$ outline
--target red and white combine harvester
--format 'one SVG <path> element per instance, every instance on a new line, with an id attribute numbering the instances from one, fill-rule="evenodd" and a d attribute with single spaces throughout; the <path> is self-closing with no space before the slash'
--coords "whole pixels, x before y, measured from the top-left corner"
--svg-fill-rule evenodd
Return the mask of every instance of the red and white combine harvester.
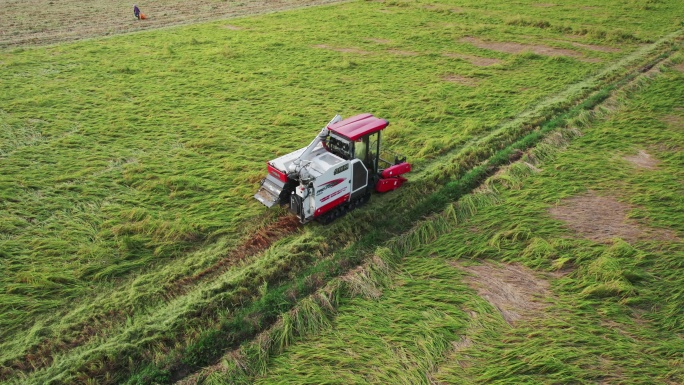
<path id="1" fill-rule="evenodd" d="M 370 114 L 361 114 L 344 120 L 338 115 L 329 122 L 308 146 L 268 162 L 268 173 L 254 197 L 269 208 L 277 204 L 284 205 L 289 204 L 291 212 L 298 216 L 303 224 L 315 219 L 325 224 L 368 201 L 372 192 L 386 192 L 395 190 L 407 180 L 401 176 L 411 170 L 411 165 L 395 156 L 392 163 L 380 157 L 380 146 L 381 132 L 389 123 Z"/>

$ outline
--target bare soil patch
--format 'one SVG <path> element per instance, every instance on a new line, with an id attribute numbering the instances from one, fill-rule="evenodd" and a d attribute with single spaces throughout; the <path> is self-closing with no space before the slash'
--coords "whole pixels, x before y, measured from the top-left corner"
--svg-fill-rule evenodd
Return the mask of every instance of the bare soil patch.
<path id="1" fill-rule="evenodd" d="M 402 56 L 417 56 L 418 54 L 419 53 L 414 51 L 398 50 L 388 50 L 387 52 L 395 55 Z"/>
<path id="2" fill-rule="evenodd" d="M 454 351 L 458 352 L 466 349 L 472 346 L 472 340 L 465 336 L 463 338 L 458 341 L 452 341 L 452 346 Z"/>
<path id="3" fill-rule="evenodd" d="M 521 265 L 515 264 L 507 264 L 497 265 L 488 262 L 478 265 L 467 266 L 455 261 L 453 265 L 471 274 L 467 281 L 478 293 L 482 297 L 496 307 L 508 323 L 513 326 L 521 321 L 539 316 L 548 305 L 543 302 L 544 298 L 550 297 L 549 284 L 547 280 L 539 277 L 531 270 Z"/>
<path id="4" fill-rule="evenodd" d="M 313 46 L 315 48 L 331 50 L 333 51 L 345 53 L 352 53 L 356 54 L 363 55 L 371 54 L 371 52 L 363 50 L 358 48 L 350 47 L 347 48 L 335 47 L 324 44 L 321 44 Z"/>
<path id="5" fill-rule="evenodd" d="M 464 60 L 474 65 L 479 66 L 489 66 L 499 64 L 502 62 L 500 59 L 492 58 L 488 58 L 471 55 L 456 53 L 444 53 L 443 56 L 448 57 L 456 58 Z"/>
<path id="6" fill-rule="evenodd" d="M 535 3 L 537 4 L 532 4 L 533 7 L 545 8 L 552 7 L 556 6 L 556 4 L 550 3 Z"/>
<path id="7" fill-rule="evenodd" d="M 472 87 L 476 86 L 478 84 L 478 80 L 473 78 L 466 77 L 461 75 L 454 74 L 450 74 L 443 77 L 444 82 L 445 81 L 459 84 Z"/>
<path id="8" fill-rule="evenodd" d="M 588 44 L 573 42 L 571 44 L 576 47 L 590 50 L 600 52 L 621 52 L 621 49 L 613 47 L 604 46 L 600 45 Z"/>
<path id="9" fill-rule="evenodd" d="M 238 26 L 230 25 L 225 25 L 224 28 L 231 30 L 241 30 L 244 29 Z"/>
<path id="10" fill-rule="evenodd" d="M 671 240 L 677 239 L 673 232 L 662 229 L 652 229 L 642 225 L 627 217 L 631 207 L 624 203 L 618 201 L 612 197 L 600 196 L 591 191 L 585 194 L 566 199 L 559 205 L 548 210 L 552 217 L 565 222 L 566 226 L 583 237 L 597 242 L 608 243 L 614 238 L 620 238 L 627 241 L 633 241 L 650 239 Z"/>
<path id="11" fill-rule="evenodd" d="M 392 41 L 388 39 L 372 38 L 368 38 L 367 41 L 368 41 L 379 44 L 390 44 Z"/>
<path id="12" fill-rule="evenodd" d="M 0 9 L 0 47 L 48 44 L 130 32 L 220 19 L 279 11 L 309 6 L 339 2 L 341 0 L 259 0 L 244 2 L 205 0 L 150 0 L 138 4 L 148 20 L 136 20 L 133 14 L 133 2 L 125 3 L 106 0 L 93 0 L 86 2 L 75 0 L 4 0 Z"/>
<path id="13" fill-rule="evenodd" d="M 301 229 L 299 221 L 296 217 L 288 215 L 280 218 L 275 222 L 260 229 L 255 232 L 241 244 L 216 263 L 192 276 L 186 277 L 169 285 L 169 292 L 177 293 L 187 288 L 193 284 L 203 279 L 216 276 L 233 266 L 238 262 L 263 251 L 270 247 L 273 243 L 285 236 L 295 233 Z"/>
<path id="14" fill-rule="evenodd" d="M 425 9 L 441 12 L 463 13 L 465 12 L 465 9 L 461 7 L 450 7 L 446 5 L 441 5 L 429 4 L 422 7 Z"/>
<path id="15" fill-rule="evenodd" d="M 680 114 L 682 115 L 668 115 L 662 118 L 662 121 L 669 125 L 670 125 L 677 128 L 684 129 L 684 113 Z"/>
<path id="16" fill-rule="evenodd" d="M 684 72 L 684 62 L 678 64 L 672 67 L 674 68 L 674 69 L 679 71 Z"/>
<path id="17" fill-rule="evenodd" d="M 628 156 L 622 158 L 633 164 L 638 168 L 653 170 L 658 168 L 658 164 L 660 163 L 658 159 L 654 158 L 644 150 L 640 150 L 636 155 Z"/>
<path id="18" fill-rule="evenodd" d="M 469 43 L 479 48 L 512 54 L 517 54 L 525 52 L 532 52 L 539 55 L 550 56 L 563 56 L 572 57 L 584 61 L 593 61 L 594 59 L 587 58 L 579 52 L 568 49 L 558 48 L 542 45 L 531 45 L 512 42 L 503 42 L 485 41 L 472 37 L 464 37 L 459 41 Z"/>

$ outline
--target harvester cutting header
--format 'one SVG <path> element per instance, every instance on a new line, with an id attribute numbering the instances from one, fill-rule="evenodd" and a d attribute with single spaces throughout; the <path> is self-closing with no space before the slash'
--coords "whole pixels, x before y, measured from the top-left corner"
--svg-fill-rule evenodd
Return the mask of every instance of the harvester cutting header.
<path id="1" fill-rule="evenodd" d="M 284 205 L 289 204 L 290 211 L 299 217 L 303 224 L 315 219 L 325 224 L 368 201 L 372 192 L 386 192 L 394 190 L 401 186 L 406 180 L 402 175 L 410 171 L 412 166 L 403 159 L 396 156 L 392 162 L 381 158 L 381 132 L 389 123 L 370 114 L 362 114 L 342 120 L 340 115 L 335 116 L 320 132 L 316 138 L 306 147 L 267 162 L 268 173 L 254 197 L 269 208 L 277 204 Z"/>

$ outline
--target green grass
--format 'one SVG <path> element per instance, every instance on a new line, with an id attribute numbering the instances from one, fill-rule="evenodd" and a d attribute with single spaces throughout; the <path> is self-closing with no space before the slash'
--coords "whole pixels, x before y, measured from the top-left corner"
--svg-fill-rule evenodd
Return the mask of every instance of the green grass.
<path id="1" fill-rule="evenodd" d="M 423 256 L 405 260 L 402 271 L 394 276 L 392 284 L 386 288 L 380 298 L 358 298 L 343 300 L 339 308 L 339 314 L 334 321 L 334 328 L 330 328 L 310 339 L 307 343 L 288 350 L 287 354 L 274 360 L 268 377 L 255 383 L 277 383 L 284 384 L 301 382 L 303 378 L 310 383 L 398 383 L 412 384 L 421 383 L 425 373 L 437 364 L 441 355 L 450 348 L 450 340 L 455 340 L 465 329 L 468 323 L 467 315 L 461 309 L 476 306 L 470 303 L 477 300 L 461 281 L 463 273 L 445 263 L 442 258 L 427 258 Z"/>
<path id="2" fill-rule="evenodd" d="M 542 269 L 569 268 L 565 276 L 554 283 L 558 302 L 547 318 L 537 320 L 527 327 L 505 333 L 483 345 L 480 352 L 474 352 L 473 366 L 466 372 L 486 383 L 535 383 L 539 381 L 630 383 L 681 382 L 684 377 L 681 367 L 683 314 L 681 292 L 683 283 L 680 277 L 683 227 L 681 182 L 684 178 L 681 157 L 677 154 L 683 143 L 676 125 L 662 121 L 668 114 L 678 114 L 676 101 L 683 95 L 682 74 L 668 70 L 645 90 L 633 96 L 624 109 L 584 131 L 585 136 L 577 140 L 539 173 L 528 178 L 520 190 L 504 192 L 506 199 L 501 205 L 489 208 L 474 219 L 471 225 L 482 230 L 474 235 L 456 231 L 452 240 L 462 237 L 456 252 L 464 256 L 476 253 L 481 256 L 522 263 Z M 588 188 L 633 205 L 630 216 L 644 226 L 674 230 L 680 239 L 670 241 L 658 239 L 628 243 L 617 239 L 607 246 L 568 236 L 569 232 L 547 215 L 546 210 L 563 198 L 580 194 Z M 657 171 L 637 170 L 621 157 L 637 150 L 644 149 L 662 162 Z M 515 241 L 505 239 L 496 250 L 485 239 L 511 227 L 512 223 L 530 230 L 529 240 Z M 462 376 L 462 369 L 452 364 L 443 379 L 453 383 Z M 545 251 L 534 256 L 526 252 L 542 242 L 548 245 Z M 496 221 L 496 217 L 506 218 L 506 222 Z"/>
<path id="3" fill-rule="evenodd" d="M 379 240 L 386 239 L 387 235 L 383 236 L 383 230 L 379 231 L 370 227 L 363 229 L 357 229 L 359 233 L 367 232 L 354 246 L 344 250 L 331 260 L 327 259 L 311 266 L 303 271 L 300 275 L 307 277 L 316 275 L 320 277 L 321 272 L 331 272 L 344 271 L 345 267 L 358 262 L 365 252 L 364 247 L 367 249 L 371 245 L 376 244 Z M 393 228 L 396 232 L 404 226 L 407 226 L 422 215 L 435 209 L 435 204 L 446 196 L 454 197 L 454 194 L 462 194 L 472 189 L 487 172 L 483 167 L 477 167 L 463 176 L 462 180 L 455 184 L 451 183 L 446 186 L 444 191 L 437 195 L 428 197 L 428 202 L 432 197 L 431 203 L 421 209 L 408 211 L 409 215 L 404 214 L 384 219 L 382 228 Z M 205 341 L 210 340 L 213 348 L 209 351 L 207 351 L 204 357 L 211 356 L 215 356 L 221 348 L 228 348 L 232 347 L 232 343 L 227 344 L 224 342 L 226 337 L 231 337 L 227 340 L 231 342 L 235 335 L 238 335 L 246 329 L 233 321 L 229 321 L 224 323 L 219 328 L 224 331 L 220 333 L 207 332 L 196 342 L 189 346 L 191 351 L 196 347 L 201 346 L 204 350 Z M 567 119 L 584 110 L 593 106 L 608 95 L 602 91 L 588 99 L 562 116 L 549 121 L 540 132 L 545 132 L 556 127 Z M 263 365 L 269 354 L 273 354 L 273 343 L 267 342 L 266 345 L 260 343 L 256 348 L 256 353 L 247 353 L 248 359 L 251 363 L 242 363 L 238 365 L 241 367 L 246 366 L 252 366 L 252 370 L 256 370 Z M 265 320 L 268 320 L 268 314 L 272 314 L 272 308 L 264 307 L 264 302 L 260 300 L 253 308 L 256 313 L 248 314 L 247 318 L 252 325 L 256 322 L 260 324 Z M 491 167 L 495 167 L 508 161 L 508 158 L 511 151 L 509 147 L 490 159 L 488 163 Z M 277 339 L 279 335 L 289 335 L 297 332 L 295 327 L 286 322 L 284 325 L 276 326 L 271 333 L 275 333 Z M 534 144 L 540 136 L 538 132 L 534 132 L 512 145 L 522 148 Z M 281 298 L 278 302 L 279 307 L 288 301 L 287 297 L 283 296 L 285 289 L 277 288 L 274 292 L 275 295 L 274 299 Z M 284 285 L 290 293 L 294 288 L 295 292 L 300 292 L 301 285 L 284 283 Z M 167 361 L 161 363 L 161 367 L 170 367 L 174 371 L 178 371 L 178 364 Z M 462 215 L 468 215 L 468 208 L 461 207 L 453 213 L 458 217 Z M 353 219 L 351 223 L 365 223 L 364 220 L 357 219 Z M 414 196 L 412 201 L 417 203 L 421 199 Z M 506 134 L 505 126 L 498 130 Z M 330 245 L 331 236 L 322 238 L 327 240 Z M 378 206 L 377 211 L 382 212 L 382 206 Z M 263 337 L 265 341 L 271 341 L 269 337 Z M 192 361 L 195 365 L 203 363 L 196 361 Z M 431 181 L 428 177 L 421 181 Z M 238 320 L 245 315 L 240 315 L 236 319 Z M 146 368 L 142 373 L 149 373 Z M 428 228 L 427 234 L 433 231 Z M 546 103 L 542 106 L 554 105 Z M 500 138 L 498 143 L 507 143 L 505 141 L 501 142 Z M 248 325 L 247 330 L 253 330 Z M 142 377 L 133 377 L 139 380 Z M 588 84 L 592 84 L 592 82 L 584 82 Z M 513 129 L 518 126 L 512 125 Z M 413 195 L 407 194 L 410 198 Z M 339 231 L 339 228 L 332 231 Z M 458 185 L 463 181 L 463 185 Z M 393 205 L 390 201 L 388 205 Z M 368 221 L 372 221 L 369 216 Z M 565 104 L 569 103 L 566 99 Z M 330 235 L 334 232 L 328 232 Z M 572 98 L 568 100 L 576 100 Z M 540 119 L 538 115 L 536 119 Z M 450 215 L 447 210 L 447 215 Z M 622 68 L 618 66 L 615 68 Z"/>
<path id="4" fill-rule="evenodd" d="M 540 28 L 525 22 L 508 22 L 499 4 L 474 4 L 464 13 L 445 12 L 444 6 L 428 7 L 419 2 L 353 3 L 230 21 L 243 30 L 229 30 L 220 22 L 36 49 L 3 50 L 0 54 L 0 162 L 4 173 L 0 177 L 1 226 L 0 251 L 3 257 L 1 314 L 3 365 L 25 365 L 23 355 L 47 339 L 61 350 L 53 367 L 37 378 L 66 381 L 77 371 L 98 373 L 98 362 L 120 361 L 125 355 L 159 362 L 194 346 L 193 341 L 231 319 L 233 309 L 260 299 L 263 281 L 283 280 L 319 257 L 324 263 L 307 271 L 328 277 L 342 271 L 323 240 L 336 247 L 351 243 L 341 260 L 360 262 L 350 254 L 375 246 L 386 232 L 408 227 L 408 219 L 398 219 L 423 193 L 439 186 L 426 171 L 440 167 L 455 151 L 458 170 L 442 171 L 441 175 L 461 175 L 473 159 L 483 162 L 496 146 L 511 144 L 523 130 L 507 129 L 504 123 L 586 79 L 594 80 L 562 101 L 566 107 L 607 83 L 593 76 L 636 49 L 638 43 L 654 41 L 677 28 L 676 2 L 656 3 L 651 10 L 636 10 L 635 33 L 628 36 L 618 31 L 625 8 L 617 4 L 606 6 L 600 17 L 589 11 L 582 20 L 568 20 L 567 8 L 548 9 L 520 6 L 520 14 L 564 28 Z M 251 196 L 263 174 L 263 161 L 305 145 L 333 113 L 352 114 L 368 110 L 391 121 L 385 143 L 408 156 L 428 190 L 417 183 L 400 194 L 374 199 L 374 206 L 329 228 L 312 227 L 276 246 L 272 252 L 247 260 L 220 277 L 175 294 L 170 283 L 215 264 L 253 230 L 272 220 Z M 468 35 L 503 41 L 517 41 L 576 49 L 588 57 L 603 60 L 597 63 L 527 54 L 510 55 L 482 49 L 458 41 Z M 459 53 L 502 59 L 502 64 L 482 68 L 443 53 Z M 599 52 L 572 46 L 568 33 L 586 43 L 619 45 L 621 52 Z M 443 81 L 443 76 L 454 73 L 478 79 L 477 88 Z M 383 220 L 376 215 L 397 204 L 403 208 Z M 91 332 L 96 336 L 71 350 L 68 345 Z M 512 133 L 479 143 L 489 132 Z M 475 155 L 458 151 L 475 140 Z M 345 53 L 313 46 L 319 45 L 357 50 Z M 409 218 L 418 218 L 432 209 L 414 210 Z M 534 117 L 544 120 L 552 111 L 544 111 Z M 372 234 L 355 246 L 365 230 Z"/>
<path id="5" fill-rule="evenodd" d="M 458 203 L 472 214 L 454 218 L 453 208 L 415 228 L 418 240 L 399 264 L 379 299 L 344 299 L 331 327 L 311 337 L 304 337 L 271 361 L 256 383 L 430 383 L 470 384 L 475 383 L 515 384 L 524 383 L 679 383 L 683 381 L 681 332 L 684 325 L 681 267 L 684 203 L 681 197 L 682 159 L 678 152 L 684 143 L 672 116 L 681 116 L 677 100 L 684 96 L 684 73 L 665 68 L 659 77 L 633 86 L 627 99 L 605 117 L 582 128 L 581 138 L 566 129 L 564 138 L 550 137 L 524 160 L 536 162 L 536 168 L 516 163 L 487 182 L 488 189 Z M 551 283 L 550 305 L 543 313 L 510 327 L 463 282 L 463 274 L 448 261 L 478 259 L 522 264 L 541 271 L 562 271 Z M 585 240 L 549 216 L 548 210 L 564 198 L 583 194 L 587 189 L 632 204 L 630 215 L 640 226 L 671 230 L 679 238 L 632 241 L 614 239 L 607 244 Z M 642 148 L 661 161 L 657 170 L 640 170 L 621 158 Z M 435 307 L 460 321 L 445 330 L 430 324 L 424 317 Z M 466 337 L 474 342 L 469 346 L 452 352 L 445 347 Z M 423 350 L 425 332 L 443 343 Z M 206 383 L 223 383 L 220 371 L 207 376 Z M 498 201 L 476 197 L 494 194 Z M 435 235 L 420 236 L 431 227 Z M 451 222 L 451 226 L 437 225 L 440 220 Z M 395 337 L 407 333 L 407 340 Z"/>

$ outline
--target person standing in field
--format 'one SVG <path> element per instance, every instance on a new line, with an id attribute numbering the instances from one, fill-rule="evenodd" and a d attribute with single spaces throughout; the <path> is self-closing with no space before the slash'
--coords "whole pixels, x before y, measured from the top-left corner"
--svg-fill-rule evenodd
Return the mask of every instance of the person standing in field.
<path id="1" fill-rule="evenodd" d="M 134 4 L 134 15 L 139 21 L 140 17 L 140 10 L 136 4 Z"/>

